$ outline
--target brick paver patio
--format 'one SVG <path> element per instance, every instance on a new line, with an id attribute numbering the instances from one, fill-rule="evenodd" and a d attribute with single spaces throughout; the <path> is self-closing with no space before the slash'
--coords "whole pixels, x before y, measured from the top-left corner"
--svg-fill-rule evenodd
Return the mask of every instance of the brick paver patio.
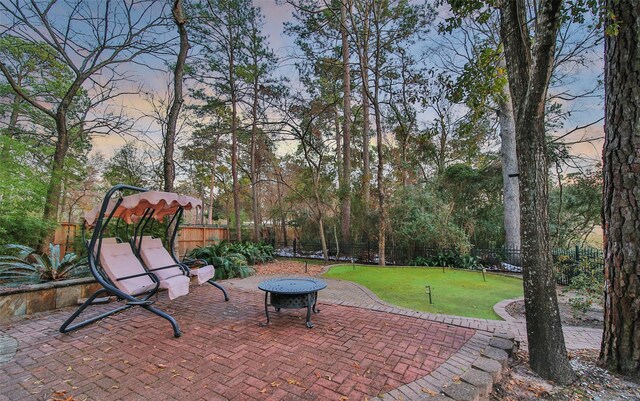
<path id="1" fill-rule="evenodd" d="M 176 317 L 184 334 L 180 339 L 173 339 L 169 323 L 137 307 L 66 336 L 57 332 L 59 325 L 71 313 L 70 309 L 36 315 L 28 319 L 16 319 L 1 326 L 3 334 L 19 341 L 18 352 L 7 362 L 0 365 L 0 400 L 48 399 L 57 391 L 78 400 L 204 399 L 213 400 L 346 400 L 365 400 L 413 382 L 435 371 L 453 357 L 476 334 L 476 330 L 408 316 L 347 306 L 321 304 L 321 313 L 313 316 L 316 327 L 310 330 L 304 327 L 304 310 L 288 310 L 275 314 L 269 327 L 258 326 L 264 319 L 262 292 L 241 290 L 229 284 L 231 301 L 225 304 L 219 291 L 210 286 L 192 287 L 192 294 L 170 302 L 163 293 L 156 304 Z M 106 310 L 109 306 L 99 306 L 94 311 Z"/>
<path id="2" fill-rule="evenodd" d="M 327 279 L 328 287 L 319 294 L 321 313 L 313 316 L 316 327 L 310 330 L 304 326 L 305 310 L 286 310 L 273 314 L 270 327 L 259 326 L 264 320 L 264 294 L 256 289 L 259 281 L 276 276 L 255 276 L 247 279 L 225 281 L 232 301 L 223 303 L 221 293 L 211 286 L 193 287 L 189 296 L 169 302 L 165 294 L 161 294 L 156 305 L 174 316 L 183 330 L 182 338 L 174 339 L 168 322 L 143 310 L 135 308 L 68 335 L 59 334 L 57 328 L 73 312 L 70 308 L 2 323 L 0 339 L 0 401 L 13 400 L 217 400 L 408 400 L 451 399 L 436 395 L 448 385 L 468 386 L 460 382 L 487 350 L 493 331 L 512 331 L 520 342 L 524 339 L 524 322 L 475 319 L 410 311 L 386 304 L 365 288 L 350 282 Z M 564 334 L 569 348 L 596 348 L 602 331 L 567 327 Z M 112 304 L 93 308 L 96 314 L 108 310 Z M 502 315 L 507 300 L 494 308 Z"/>

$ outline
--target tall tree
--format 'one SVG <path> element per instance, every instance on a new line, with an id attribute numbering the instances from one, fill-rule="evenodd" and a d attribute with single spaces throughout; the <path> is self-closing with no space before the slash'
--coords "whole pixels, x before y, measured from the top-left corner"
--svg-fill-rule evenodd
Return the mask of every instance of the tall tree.
<path id="1" fill-rule="evenodd" d="M 351 37 L 351 42 L 356 51 L 359 69 L 358 73 L 360 77 L 361 85 L 362 119 L 362 193 L 363 214 L 366 218 L 369 214 L 371 185 L 370 158 L 370 113 L 371 115 L 369 95 L 370 89 L 370 66 L 369 62 L 370 56 L 370 45 L 371 31 L 370 26 L 373 1 L 369 0 L 365 1 L 356 1 L 348 0 L 348 18 L 351 29 L 349 33 Z"/>
<path id="2" fill-rule="evenodd" d="M 502 1 L 500 8 L 500 34 L 504 44 L 504 52 L 516 122 L 516 141 L 520 189 L 522 255 L 527 334 L 530 354 L 529 362 L 532 369 L 545 378 L 564 383 L 572 382 L 575 377 L 568 360 L 559 313 L 550 245 L 548 205 L 548 177 L 547 144 L 545 133 L 545 100 L 553 64 L 557 33 L 559 28 L 562 10 L 562 0 L 545 0 L 538 3 L 533 36 L 530 34 L 525 0 Z"/>
<path id="3" fill-rule="evenodd" d="M 238 160 L 239 114 L 239 106 L 243 93 L 242 80 L 238 72 L 245 64 L 246 58 L 245 45 L 252 8 L 251 3 L 246 0 L 208 0 L 204 2 L 195 3 L 191 11 L 193 14 L 194 40 L 200 48 L 200 53 L 196 62 L 197 71 L 193 74 L 199 82 L 212 87 L 215 91 L 212 96 L 201 90 L 200 95 L 213 102 L 220 101 L 230 104 L 231 108 L 231 160 L 232 188 L 236 241 L 242 241 L 242 230 Z"/>
<path id="4" fill-rule="evenodd" d="M 158 28 L 163 25 L 164 3 L 159 1 L 137 0 L 126 3 L 103 1 L 88 3 L 78 0 L 62 3 L 52 0 L 44 3 L 32 2 L 26 3 L 16 0 L 0 2 L 1 22 L 2 30 L 8 29 L 10 23 L 12 33 L 23 40 L 32 43 L 40 43 L 50 48 L 56 59 L 72 71 L 72 79 L 61 97 L 48 102 L 33 95 L 28 89 L 19 85 L 6 63 L 0 59 L 0 70 L 17 95 L 54 121 L 56 128 L 56 141 L 43 216 L 46 221 L 54 221 L 58 213 L 65 160 L 71 143 L 69 121 L 69 114 L 78 96 L 85 90 L 92 93 L 90 106 L 94 107 L 119 95 L 118 84 L 132 79 L 117 70 L 118 66 L 135 60 L 142 55 L 161 51 L 166 45 L 157 39 L 162 37 Z M 104 77 L 99 81 L 90 79 L 99 72 Z"/>
<path id="5" fill-rule="evenodd" d="M 342 156 L 343 158 L 340 194 L 341 198 L 341 231 L 343 241 L 350 242 L 351 197 L 351 94 L 350 51 L 347 21 L 347 16 L 348 0 L 341 0 L 340 9 L 340 24 L 342 55 L 343 79 L 343 110 L 344 114 L 342 146 L 343 148 Z"/>
<path id="6" fill-rule="evenodd" d="M 395 69 L 395 64 L 390 62 L 398 53 L 402 49 L 410 46 L 425 33 L 432 17 L 430 8 L 424 4 L 411 4 L 403 0 L 385 2 L 373 2 L 371 12 L 370 32 L 371 36 L 371 61 L 369 66 L 371 81 L 371 90 L 366 94 L 373 108 L 374 120 L 376 133 L 377 165 L 378 229 L 378 256 L 380 265 L 385 265 L 386 261 L 385 254 L 386 232 L 387 221 L 385 177 L 384 176 L 385 166 L 383 136 L 383 80 L 388 69 Z"/>
<path id="7" fill-rule="evenodd" d="M 604 191 L 603 213 L 605 269 L 605 308 L 604 333 L 599 361 L 610 370 L 624 373 L 636 378 L 640 377 L 640 280 L 640 161 L 640 85 L 640 16 L 640 3 L 634 0 L 610 0 L 605 2 L 607 14 L 614 18 L 607 20 L 607 36 L 605 40 L 605 98 Z"/>
<path id="8" fill-rule="evenodd" d="M 266 37 L 261 32 L 264 25 L 264 17 L 259 7 L 253 7 L 249 20 L 248 36 L 246 45 L 247 61 L 243 76 L 250 87 L 250 110 L 251 127 L 249 176 L 251 184 L 252 212 L 253 220 L 253 240 L 258 242 L 261 238 L 260 230 L 261 222 L 259 189 L 260 173 L 260 163 L 259 144 L 263 142 L 260 125 L 265 119 L 266 106 L 260 106 L 268 99 L 277 93 L 279 89 L 275 83 L 269 78 L 276 66 L 276 56 L 269 47 Z"/>
<path id="9" fill-rule="evenodd" d="M 168 114 L 164 148 L 163 172 L 164 178 L 164 190 L 172 193 L 175 179 L 175 169 L 174 154 L 177 120 L 184 101 L 182 91 L 184 70 L 188 52 L 190 46 L 186 27 L 187 21 L 185 14 L 182 0 L 173 0 L 172 15 L 179 34 L 179 50 L 174 70 L 173 83 L 174 89 L 172 103 Z"/>

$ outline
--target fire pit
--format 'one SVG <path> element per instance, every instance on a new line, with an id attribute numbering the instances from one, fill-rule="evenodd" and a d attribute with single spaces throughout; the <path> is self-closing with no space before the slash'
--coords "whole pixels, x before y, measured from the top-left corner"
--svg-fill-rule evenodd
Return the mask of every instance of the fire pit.
<path id="1" fill-rule="evenodd" d="M 313 327 L 310 319 L 312 310 L 316 314 L 320 311 L 316 308 L 317 302 L 317 292 L 325 288 L 326 284 L 324 281 L 313 278 L 277 278 L 261 282 L 258 286 L 260 290 L 265 291 L 265 312 L 267 319 L 265 326 L 269 324 L 270 320 L 268 308 L 269 304 L 279 311 L 282 309 L 292 309 L 307 308 L 306 325 L 309 329 Z"/>

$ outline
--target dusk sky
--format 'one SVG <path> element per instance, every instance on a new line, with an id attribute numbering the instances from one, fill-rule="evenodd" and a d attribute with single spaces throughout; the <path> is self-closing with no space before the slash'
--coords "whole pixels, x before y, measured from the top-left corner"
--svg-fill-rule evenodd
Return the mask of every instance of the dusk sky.
<path id="1" fill-rule="evenodd" d="M 290 84 L 295 87 L 297 82 L 297 72 L 293 64 L 293 57 L 297 51 L 293 39 L 284 33 L 284 23 L 292 19 L 292 7 L 287 4 L 277 4 L 275 0 L 255 0 L 255 4 L 261 8 L 265 16 L 265 33 L 268 37 L 272 48 L 281 62 L 276 74 L 290 78 Z M 564 127 L 557 132 L 559 136 L 579 126 L 584 125 L 599 118 L 604 115 L 603 100 L 597 96 L 576 101 L 570 105 L 572 112 Z M 574 92 L 578 92 L 591 88 L 603 69 L 601 57 L 603 50 L 601 45 L 590 57 L 595 60 L 570 72 L 574 80 L 568 89 Z M 585 164 L 591 164 L 600 159 L 602 144 L 602 139 L 593 141 L 575 144 L 570 147 L 573 154 L 585 157 Z M 145 90 L 153 92 L 164 92 L 170 75 L 151 71 L 145 71 L 140 73 Z M 149 112 L 152 108 L 144 99 L 144 94 L 138 95 L 129 95 L 120 99 L 120 104 L 126 108 L 131 115 L 139 115 L 143 112 Z M 94 150 L 100 152 L 106 156 L 110 156 L 116 148 L 122 145 L 126 139 L 118 136 L 112 135 L 107 137 L 96 137 L 94 141 Z M 587 138 L 603 138 L 603 127 L 601 122 L 587 128 L 575 132 L 564 139 L 568 142 L 573 142 Z M 417 43 L 415 52 L 421 53 L 430 45 L 428 37 L 424 43 Z M 423 124 L 431 118 L 430 112 L 422 112 L 420 118 Z M 142 124 L 154 132 L 154 124 L 148 122 Z M 151 133 L 151 138 L 158 139 L 160 135 Z M 431 64 L 431 60 L 424 58 L 425 65 Z M 429 35 L 438 35 L 433 32 Z M 160 61 L 154 61 L 160 65 Z"/>

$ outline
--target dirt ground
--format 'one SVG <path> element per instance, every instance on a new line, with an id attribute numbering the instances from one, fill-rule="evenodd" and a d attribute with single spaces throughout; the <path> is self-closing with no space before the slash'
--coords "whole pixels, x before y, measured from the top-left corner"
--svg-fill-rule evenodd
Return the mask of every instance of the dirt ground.
<path id="1" fill-rule="evenodd" d="M 558 292 L 558 300 L 561 317 L 563 325 L 596 328 L 603 328 L 603 316 L 604 312 L 602 306 L 598 304 L 592 304 L 590 308 L 585 312 L 575 310 L 568 301 L 576 294 L 559 287 Z M 507 306 L 506 311 L 513 317 L 519 319 L 524 319 L 524 301 L 517 301 Z"/>
<path id="2" fill-rule="evenodd" d="M 257 274 L 263 275 L 274 274 L 293 274 L 291 275 L 301 274 L 316 275 L 321 273 L 325 269 L 325 265 L 313 263 L 306 263 L 306 269 L 305 266 L 305 262 L 300 261 L 280 260 L 277 259 L 272 262 L 253 266 L 256 270 Z"/>
<path id="3" fill-rule="evenodd" d="M 569 351 L 572 366 L 578 377 L 575 382 L 566 386 L 559 386 L 542 379 L 527 366 L 528 354 L 520 351 L 511 362 L 508 372 L 498 384 L 494 385 L 494 389 L 490 401 L 526 401 L 543 400 L 566 401 L 592 400 L 597 401 L 630 400 L 640 400 L 640 385 L 624 377 L 610 373 L 596 365 L 598 352 L 593 350 Z"/>

